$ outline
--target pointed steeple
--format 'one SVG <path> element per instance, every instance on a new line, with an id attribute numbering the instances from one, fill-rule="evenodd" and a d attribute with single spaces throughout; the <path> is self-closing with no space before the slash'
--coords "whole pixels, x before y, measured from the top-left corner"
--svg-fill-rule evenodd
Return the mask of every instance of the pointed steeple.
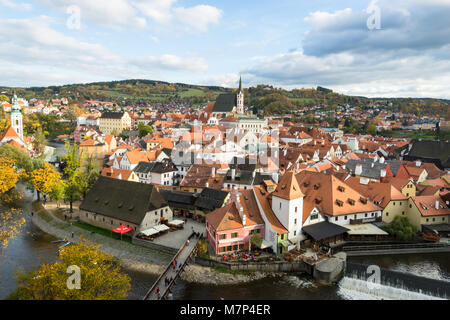
<path id="1" fill-rule="evenodd" d="M 242 92 L 242 76 L 240 76 L 239 87 L 238 92 Z"/>
<path id="2" fill-rule="evenodd" d="M 298 199 L 304 196 L 301 190 L 295 175 L 295 171 L 287 171 L 282 178 L 278 184 L 276 189 L 272 195 L 281 198 L 288 200 Z"/>

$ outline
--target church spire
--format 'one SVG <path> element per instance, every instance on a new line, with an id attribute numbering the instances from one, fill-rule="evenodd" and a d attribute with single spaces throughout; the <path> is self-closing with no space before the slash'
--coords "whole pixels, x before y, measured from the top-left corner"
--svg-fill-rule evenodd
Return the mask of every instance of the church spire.
<path id="1" fill-rule="evenodd" d="M 242 76 L 240 76 L 239 87 L 239 88 L 238 92 L 242 92 Z"/>

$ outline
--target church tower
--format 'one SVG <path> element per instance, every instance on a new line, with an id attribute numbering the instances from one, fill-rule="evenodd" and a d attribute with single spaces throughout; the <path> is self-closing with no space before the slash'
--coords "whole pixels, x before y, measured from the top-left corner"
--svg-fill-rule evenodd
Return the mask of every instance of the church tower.
<path id="1" fill-rule="evenodd" d="M 244 114 L 244 94 L 242 88 L 242 77 L 240 77 L 238 93 L 237 94 L 237 106 L 236 110 L 238 114 Z"/>
<path id="2" fill-rule="evenodd" d="M 19 136 L 22 141 L 23 139 L 23 121 L 22 117 L 21 108 L 18 104 L 17 100 L 17 96 L 14 94 L 12 101 L 13 106 L 11 108 L 11 125 L 12 127 L 16 132 Z"/>

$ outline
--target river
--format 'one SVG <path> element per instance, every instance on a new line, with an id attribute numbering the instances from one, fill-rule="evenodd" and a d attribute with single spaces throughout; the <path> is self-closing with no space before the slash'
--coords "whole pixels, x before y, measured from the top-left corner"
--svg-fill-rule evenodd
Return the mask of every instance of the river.
<path id="1" fill-rule="evenodd" d="M 174 289 L 173 295 L 174 299 L 198 300 L 203 299 L 210 299 L 214 300 L 222 298 L 226 300 L 234 299 L 241 300 L 249 299 L 264 300 L 268 299 L 299 300 L 318 299 L 325 300 L 348 299 L 365 299 L 360 295 L 351 291 L 344 292 L 339 286 L 324 286 L 318 285 L 303 275 L 286 275 L 288 276 L 271 277 L 239 285 L 218 286 L 189 283 L 179 280 Z M 18 237 L 12 240 L 0 260 L 0 299 L 3 299 L 18 287 L 14 276 L 15 270 L 22 268 L 29 270 L 39 267 L 41 263 L 51 263 L 57 259 L 57 245 L 51 243 L 54 238 L 40 231 L 30 222 L 31 202 L 32 196 L 28 191 L 26 196 L 18 203 L 23 209 L 27 221 Z M 412 254 L 360 257 L 349 257 L 347 261 L 368 264 L 374 264 L 387 269 L 407 272 L 429 278 L 450 281 L 450 259 L 448 253 L 431 253 L 429 254 Z M 140 272 L 125 270 L 132 277 L 132 289 L 127 299 L 141 299 L 156 279 L 156 276 Z M 60 155 L 63 145 L 52 144 Z"/>

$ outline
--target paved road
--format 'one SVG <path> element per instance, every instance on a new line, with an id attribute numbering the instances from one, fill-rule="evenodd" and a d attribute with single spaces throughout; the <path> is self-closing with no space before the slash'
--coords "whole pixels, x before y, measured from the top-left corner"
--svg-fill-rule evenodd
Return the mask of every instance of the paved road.
<path id="1" fill-rule="evenodd" d="M 175 281 L 179 276 L 183 270 L 186 265 L 189 258 L 192 254 L 194 250 L 199 239 L 193 235 L 188 246 L 186 241 L 183 245 L 178 252 L 174 257 L 175 262 L 177 267 L 173 268 L 172 262 L 167 266 L 163 273 L 158 279 L 152 287 L 144 298 L 144 300 L 158 300 L 167 296 L 169 289 L 173 286 Z M 172 279 L 170 283 L 167 286 L 165 282 L 166 277 L 168 279 Z M 156 292 L 159 287 L 160 292 L 159 295 Z"/>

